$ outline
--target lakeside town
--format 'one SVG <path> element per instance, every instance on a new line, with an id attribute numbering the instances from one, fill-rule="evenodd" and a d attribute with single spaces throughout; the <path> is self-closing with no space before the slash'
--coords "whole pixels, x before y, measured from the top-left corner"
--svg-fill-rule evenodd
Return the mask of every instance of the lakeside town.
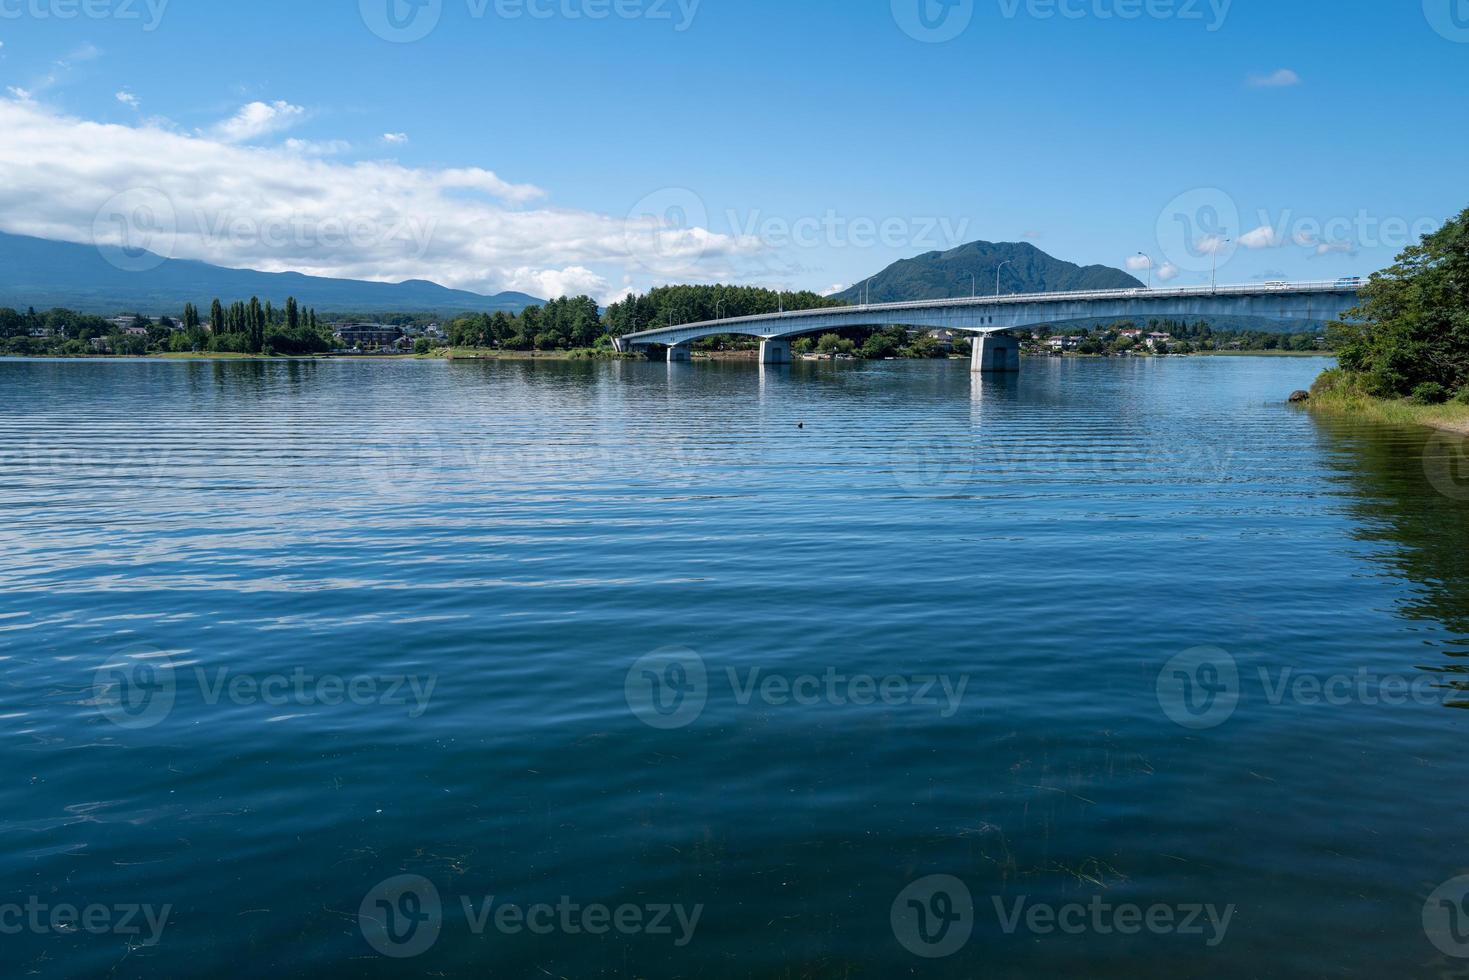
<path id="1" fill-rule="evenodd" d="M 190 304 L 180 316 L 134 313 L 103 318 L 59 310 L 42 313 L 0 309 L 0 353 L 12 356 L 52 356 L 259 355 L 417 357 L 525 352 L 615 356 L 612 327 L 599 319 L 587 322 L 596 305 L 585 297 L 528 308 L 519 314 L 499 313 L 460 317 L 446 324 L 424 315 L 400 315 L 376 319 L 319 319 L 315 311 L 299 311 L 292 299 L 281 310 L 257 300 L 227 308 L 215 301 L 212 311 L 224 327 L 219 331 Z M 1016 331 L 1026 357 L 1157 357 L 1212 353 L 1331 353 L 1332 345 L 1323 331 L 1285 332 L 1215 328 L 1210 323 L 1151 320 L 1141 325 L 1128 320 L 1066 330 L 1046 326 Z M 805 361 L 963 358 L 970 356 L 971 340 L 963 332 L 885 327 L 796 338 L 791 353 Z M 698 355 L 734 359 L 754 353 L 756 343 L 744 337 L 712 337 L 692 345 Z M 527 324 L 553 319 L 557 304 L 577 304 L 578 320 L 569 332 L 553 326 L 533 333 Z M 230 322 L 237 309 L 239 323 Z"/>

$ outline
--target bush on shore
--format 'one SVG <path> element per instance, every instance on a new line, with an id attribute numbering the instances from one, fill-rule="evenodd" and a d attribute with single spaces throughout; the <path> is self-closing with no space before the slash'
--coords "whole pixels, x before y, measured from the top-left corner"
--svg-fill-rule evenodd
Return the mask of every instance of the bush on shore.
<path id="1" fill-rule="evenodd" d="M 1330 327 L 1342 370 L 1357 377 L 1355 382 L 1366 395 L 1384 399 L 1410 398 L 1421 404 L 1439 404 L 1469 388 L 1469 209 L 1403 252 L 1392 267 L 1374 275 L 1362 291 L 1360 305 Z"/>

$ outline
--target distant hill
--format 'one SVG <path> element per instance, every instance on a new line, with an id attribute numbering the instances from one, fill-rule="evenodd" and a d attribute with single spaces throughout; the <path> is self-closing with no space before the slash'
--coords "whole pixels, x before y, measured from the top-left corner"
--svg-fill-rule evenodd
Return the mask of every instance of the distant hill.
<path id="1" fill-rule="evenodd" d="M 205 307 L 216 296 L 227 303 L 255 296 L 281 305 L 289 295 L 322 313 L 423 313 L 447 316 L 470 312 L 518 311 L 546 301 L 516 292 L 487 295 L 447 288 L 428 281 L 412 280 L 397 284 L 225 268 L 196 261 L 126 256 L 119 250 L 0 233 L 0 307 L 48 309 L 58 307 L 102 315 L 136 312 L 177 316 L 186 302 Z M 143 271 L 124 271 L 153 265 Z"/>
<path id="2" fill-rule="evenodd" d="M 1019 293 L 1132 288 L 1144 286 L 1141 281 L 1121 270 L 1099 265 L 1083 267 L 1053 257 L 1027 243 L 994 243 L 978 241 L 943 252 L 932 252 L 895 263 L 872 278 L 867 294 L 873 302 L 894 302 L 965 297 L 974 289 L 981 296 L 994 295 L 996 270 L 1000 270 L 1001 293 Z M 856 303 L 863 299 L 864 283 L 836 295 L 837 299 Z"/>
<path id="3" fill-rule="evenodd" d="M 943 252 L 932 252 L 895 263 L 872 278 L 868 294 L 872 302 L 892 302 L 965 297 L 974 289 L 980 296 L 994 296 L 996 272 L 1000 268 L 1000 287 L 1003 294 L 1140 288 L 1146 284 L 1129 274 L 1103 265 L 1081 266 L 1055 258 L 1027 243 L 994 243 L 978 241 Z M 1322 321 L 1287 323 L 1248 317 L 1178 317 L 1190 323 L 1205 319 L 1220 330 L 1256 330 L 1275 333 L 1318 332 L 1326 328 Z M 865 284 L 861 282 L 833 297 L 851 303 L 861 303 Z M 1113 319 L 1088 319 L 1067 322 L 1075 329 L 1109 326 Z"/>

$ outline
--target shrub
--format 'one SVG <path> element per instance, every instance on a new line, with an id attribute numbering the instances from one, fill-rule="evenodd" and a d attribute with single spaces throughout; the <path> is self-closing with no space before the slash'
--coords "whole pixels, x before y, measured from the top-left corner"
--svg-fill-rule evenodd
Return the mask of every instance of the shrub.
<path id="1" fill-rule="evenodd" d="M 1467 385 L 1459 391 L 1454 400 L 1456 403 L 1469 405 L 1469 385 Z"/>
<path id="2" fill-rule="evenodd" d="M 1442 385 L 1436 382 L 1423 382 L 1415 387 L 1411 395 L 1411 399 L 1415 404 L 1424 405 L 1435 405 L 1445 403 L 1449 396 L 1448 390 Z"/>
<path id="3" fill-rule="evenodd" d="M 1365 390 L 1370 395 L 1381 398 L 1398 398 L 1408 391 L 1408 380 L 1401 374 L 1385 366 L 1379 365 L 1363 376 Z"/>

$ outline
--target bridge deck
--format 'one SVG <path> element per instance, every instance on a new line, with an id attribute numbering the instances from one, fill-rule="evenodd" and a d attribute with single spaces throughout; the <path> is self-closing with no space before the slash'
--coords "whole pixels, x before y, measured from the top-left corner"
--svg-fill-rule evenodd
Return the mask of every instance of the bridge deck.
<path id="1" fill-rule="evenodd" d="M 1315 297 L 1337 297 L 1351 305 L 1364 282 L 1353 278 L 1310 282 L 1187 287 L 1170 289 L 1133 289 L 1019 294 L 830 307 L 678 324 L 622 336 L 618 345 L 623 348 L 653 344 L 682 344 L 703 336 L 737 334 L 766 337 L 789 336 L 812 330 L 845 325 L 903 323 L 977 332 L 998 331 L 1045 321 L 1048 308 L 1068 319 L 1085 318 L 1087 308 L 1094 305 L 1100 316 L 1126 315 L 1125 306 L 1139 307 L 1139 315 L 1169 315 L 1168 306 L 1177 305 L 1176 316 L 1228 315 L 1236 305 L 1240 315 L 1261 315 L 1256 301 L 1306 299 L 1305 306 L 1271 306 L 1259 308 L 1272 319 L 1332 318 L 1347 307 L 1333 310 L 1331 301 L 1313 309 L 1309 301 Z"/>

